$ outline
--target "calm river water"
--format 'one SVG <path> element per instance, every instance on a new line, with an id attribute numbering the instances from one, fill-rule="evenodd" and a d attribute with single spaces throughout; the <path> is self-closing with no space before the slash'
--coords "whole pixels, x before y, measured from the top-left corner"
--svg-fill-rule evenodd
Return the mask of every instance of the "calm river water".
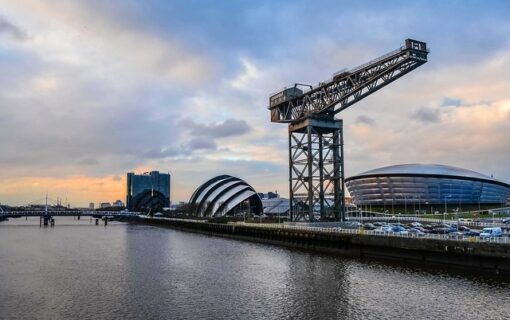
<path id="1" fill-rule="evenodd" d="M 72 218 L 56 218 L 55 228 L 40 228 L 38 219 L 17 219 L 0 223 L 0 319 L 507 319 L 510 315 L 510 283 L 493 279 L 475 278 L 440 272 L 432 272 L 307 252 L 272 246 L 188 233 L 150 226 L 110 223 L 107 227 L 92 225 L 87 217 L 77 221 Z"/>

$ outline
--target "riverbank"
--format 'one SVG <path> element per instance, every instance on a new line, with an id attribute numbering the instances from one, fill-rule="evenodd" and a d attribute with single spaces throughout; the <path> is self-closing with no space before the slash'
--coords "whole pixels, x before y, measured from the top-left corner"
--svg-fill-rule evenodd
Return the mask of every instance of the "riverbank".
<path id="1" fill-rule="evenodd" d="M 510 278 L 510 244 L 488 242 L 484 241 L 455 241 L 444 238 L 433 239 L 414 237 L 402 237 L 368 234 L 364 232 L 353 231 L 349 233 L 343 232 L 336 232 L 331 228 L 306 228 L 270 227 L 262 225 L 242 224 L 223 224 L 192 220 L 178 219 L 136 217 L 135 222 L 167 227 L 188 231 L 237 239 L 313 250 L 363 258 L 396 261 L 400 263 L 431 267 L 450 268 L 478 274 L 489 274 Z"/>

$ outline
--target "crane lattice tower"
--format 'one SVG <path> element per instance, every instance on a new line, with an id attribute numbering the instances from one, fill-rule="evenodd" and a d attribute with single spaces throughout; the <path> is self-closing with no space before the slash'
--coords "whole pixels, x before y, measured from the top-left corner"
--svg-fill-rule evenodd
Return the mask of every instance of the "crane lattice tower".
<path id="1" fill-rule="evenodd" d="M 427 62 L 428 51 L 426 43 L 410 39 L 406 39 L 402 47 L 350 70 L 344 69 L 334 74 L 332 78 L 314 87 L 300 84 L 285 88 L 269 98 L 269 108 L 272 122 L 289 123 L 288 135 L 289 163 L 289 185 L 290 217 L 292 221 L 308 220 L 315 221 L 315 214 L 320 214 L 321 220 L 334 219 L 343 221 L 345 214 L 343 132 L 343 120 L 334 118 L 337 114 L 364 98 Z"/>

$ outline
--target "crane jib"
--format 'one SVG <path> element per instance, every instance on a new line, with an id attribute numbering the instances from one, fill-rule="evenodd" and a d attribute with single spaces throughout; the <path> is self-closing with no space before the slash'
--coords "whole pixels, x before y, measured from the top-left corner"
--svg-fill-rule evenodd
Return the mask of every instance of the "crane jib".
<path id="1" fill-rule="evenodd" d="M 311 115 L 318 115 L 328 113 L 332 114 L 340 112 L 355 103 L 427 62 L 428 49 L 426 43 L 417 40 L 407 39 L 402 47 L 350 70 L 344 69 L 334 74 L 331 79 L 307 90 L 302 90 L 295 85 L 284 89 L 272 95 L 269 100 L 269 106 L 272 122 L 292 122 Z"/>

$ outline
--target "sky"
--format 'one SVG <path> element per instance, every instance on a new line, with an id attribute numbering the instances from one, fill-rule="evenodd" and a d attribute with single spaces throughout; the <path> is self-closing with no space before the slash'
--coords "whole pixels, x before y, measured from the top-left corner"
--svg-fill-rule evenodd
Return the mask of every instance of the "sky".
<path id="1" fill-rule="evenodd" d="M 33 203 L 46 196 L 65 199 L 74 206 L 125 199 L 126 173 L 156 170 L 172 173 L 172 202 L 186 201 L 200 184 L 219 174 L 230 174 L 244 179 L 260 192 L 274 191 L 288 196 L 287 124 L 271 123 L 267 109 L 269 94 L 294 82 L 315 84 L 328 78 L 339 69 L 354 67 L 401 46 L 406 37 L 427 42 L 430 49 L 429 62 L 338 115 L 344 122 L 346 177 L 382 166 L 405 163 L 438 163 L 474 170 L 510 183 L 510 1 L 196 1 L 72 0 L 62 1 L 0 0 L 0 203 L 17 205 Z"/>

